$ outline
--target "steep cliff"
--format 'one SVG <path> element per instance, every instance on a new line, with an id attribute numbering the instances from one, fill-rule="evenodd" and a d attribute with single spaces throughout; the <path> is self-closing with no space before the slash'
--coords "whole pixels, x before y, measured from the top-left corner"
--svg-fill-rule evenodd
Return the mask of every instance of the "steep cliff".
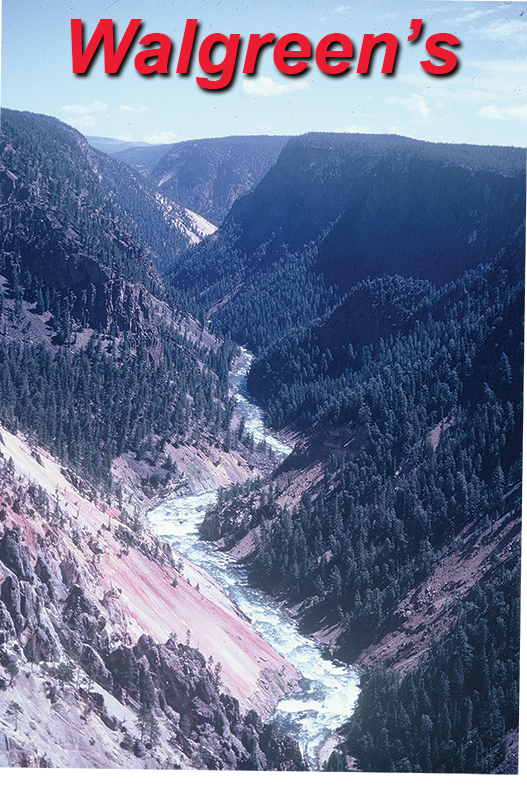
<path id="1" fill-rule="evenodd" d="M 297 672 L 267 645 L 210 578 L 184 561 L 176 561 L 167 545 L 158 541 L 136 514 L 112 509 L 87 485 L 60 467 L 48 453 L 1 429 L 0 592 L 0 756 L 3 765 L 22 765 L 176 768 L 280 769 L 305 768 L 296 743 L 277 737 L 265 721 L 278 698 L 293 690 Z"/>

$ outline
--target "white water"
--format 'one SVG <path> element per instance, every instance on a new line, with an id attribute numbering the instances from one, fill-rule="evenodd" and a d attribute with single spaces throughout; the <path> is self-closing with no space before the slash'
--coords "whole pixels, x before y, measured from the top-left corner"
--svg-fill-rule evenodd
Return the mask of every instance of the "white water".
<path id="1" fill-rule="evenodd" d="M 200 538 L 199 528 L 207 509 L 216 502 L 217 492 L 209 492 L 200 495 L 166 501 L 149 514 L 149 520 L 155 531 L 172 545 L 176 553 L 181 554 L 206 571 L 217 581 L 251 621 L 254 627 L 275 649 L 297 668 L 302 677 L 299 692 L 281 701 L 273 718 L 282 732 L 292 735 L 307 754 L 312 767 L 316 769 L 316 752 L 325 739 L 350 716 L 359 691 L 357 674 L 350 667 L 324 659 L 321 650 L 313 640 L 300 634 L 294 621 L 267 594 L 248 585 L 245 570 L 229 555 L 218 550 Z M 252 433 L 257 443 L 263 440 L 278 454 L 285 456 L 292 450 L 268 434 L 263 424 L 261 412 L 257 405 L 246 393 L 246 377 L 251 359 L 251 355 L 244 351 L 244 364 L 231 377 L 231 384 L 237 392 L 237 406 L 240 416 L 245 419 L 245 430 Z"/>

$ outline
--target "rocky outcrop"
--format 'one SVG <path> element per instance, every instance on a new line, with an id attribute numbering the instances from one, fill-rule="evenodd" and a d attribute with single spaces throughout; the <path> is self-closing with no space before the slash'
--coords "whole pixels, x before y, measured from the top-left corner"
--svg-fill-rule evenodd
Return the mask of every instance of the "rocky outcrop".
<path id="1" fill-rule="evenodd" d="M 220 769 L 302 770 L 306 768 L 297 743 L 290 739 L 278 737 L 270 724 L 264 724 L 254 710 L 243 715 L 237 700 L 219 691 L 218 671 L 195 649 L 170 639 L 164 645 L 155 643 L 149 636 L 142 636 L 132 649 L 119 648 L 110 654 L 107 661 L 114 681 L 114 690 L 120 698 L 125 693 L 144 706 L 158 706 L 177 727 L 176 738 L 187 755 L 205 768 Z"/>
<path id="2" fill-rule="evenodd" d="M 72 583 L 66 596 L 52 604 L 46 587 L 32 570 L 28 549 L 16 530 L 6 530 L 0 541 L 0 555 L 10 563 L 0 562 L 1 594 L 0 613 L 0 687 L 5 691 L 11 686 L 19 670 L 29 663 L 37 666 L 46 659 L 47 669 L 62 684 L 63 716 L 69 712 L 64 705 L 64 683 L 75 683 L 73 664 L 86 674 L 91 685 L 111 693 L 120 702 L 156 719 L 156 726 L 162 725 L 170 731 L 178 747 L 194 767 L 209 769 L 302 770 L 306 767 L 298 746 L 292 739 L 278 737 L 271 725 L 263 722 L 255 710 L 243 715 L 237 699 L 220 691 L 221 667 L 210 662 L 196 649 L 171 639 L 164 644 L 155 643 L 152 637 L 143 634 L 135 646 L 111 643 L 106 627 L 107 620 L 81 586 Z M 105 726 L 117 732 L 119 723 L 107 711 L 103 695 L 92 690 L 86 694 L 78 685 L 77 692 L 96 708 Z M 39 756 L 9 744 L 6 738 L 3 749 L 17 752 L 14 764 L 12 755 L 6 765 L 38 765 Z M 156 746 L 157 736 L 144 734 L 134 742 L 134 752 L 139 759 Z M 48 607 L 54 622 L 55 643 L 49 631 L 49 617 L 41 613 Z M 57 701 L 57 688 L 50 684 L 49 699 Z"/>
<path id="3" fill-rule="evenodd" d="M 3 432 L 2 449 L 15 455 L 16 465 L 0 458 L 0 503 L 3 513 L 0 523 L 0 762 L 8 766 L 37 766 L 166 768 L 297 770 L 307 768 L 296 742 L 279 736 L 260 713 L 250 708 L 253 701 L 265 715 L 294 682 L 294 671 L 252 629 L 235 608 L 204 575 L 195 576 L 190 564 L 176 570 L 173 559 L 148 531 L 130 532 L 125 545 L 119 535 L 125 528 L 116 511 L 83 500 L 43 451 L 37 461 L 21 440 Z M 41 515 L 30 506 L 22 475 L 15 475 L 21 469 L 41 474 L 39 481 L 48 488 L 48 505 Z M 184 632 L 184 622 L 189 622 L 185 643 L 175 634 L 162 638 L 168 627 Z M 189 642 L 197 637 L 209 658 Z M 41 720 L 49 734 L 41 737 Z M 101 751 L 91 743 L 104 741 Z M 260 678 L 267 677 L 265 694 Z"/>

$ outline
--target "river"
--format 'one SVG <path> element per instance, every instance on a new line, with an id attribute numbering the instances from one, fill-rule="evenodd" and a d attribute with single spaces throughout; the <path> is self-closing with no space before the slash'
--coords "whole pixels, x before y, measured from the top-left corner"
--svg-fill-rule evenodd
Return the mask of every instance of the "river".
<path id="1" fill-rule="evenodd" d="M 207 509 L 215 503 L 217 494 L 212 492 L 165 501 L 148 515 L 155 532 L 171 544 L 175 552 L 182 555 L 207 572 L 216 580 L 250 620 L 255 629 L 283 656 L 296 667 L 302 677 L 299 692 L 282 700 L 278 705 L 273 718 L 281 732 L 293 736 L 307 755 L 312 769 L 317 767 L 317 752 L 323 743 L 350 715 L 359 692 L 359 677 L 352 668 L 324 658 L 320 647 L 314 640 L 300 634 L 294 620 L 266 593 L 249 585 L 245 570 L 231 557 L 200 538 L 199 528 Z M 269 434 L 264 426 L 261 411 L 257 403 L 248 396 L 246 390 L 246 378 L 251 359 L 250 353 L 243 351 L 244 361 L 231 376 L 231 385 L 236 392 L 238 414 L 244 419 L 246 432 L 252 432 L 256 444 L 264 439 L 277 455 L 286 457 L 292 449 Z"/>

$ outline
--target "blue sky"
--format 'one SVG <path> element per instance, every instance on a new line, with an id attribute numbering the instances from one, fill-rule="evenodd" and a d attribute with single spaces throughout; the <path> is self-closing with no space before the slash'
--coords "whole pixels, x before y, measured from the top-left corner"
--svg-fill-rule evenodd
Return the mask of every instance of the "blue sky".
<path id="1" fill-rule="evenodd" d="M 300 134 L 311 130 L 396 133 L 433 141 L 525 146 L 527 142 L 527 12 L 527 2 L 465 2 L 461 0 L 389 0 L 382 2 L 347 0 L 268 0 L 258 3 L 242 0 L 52 0 L 2 0 L 2 106 L 54 115 L 86 134 L 152 142 L 174 142 L 187 139 L 243 134 Z M 339 32 L 352 38 L 356 54 L 349 72 L 338 79 L 323 75 L 314 63 L 306 73 L 293 79 L 281 74 L 273 63 L 271 50 L 264 52 L 257 75 L 248 79 L 238 70 L 228 90 L 202 90 L 195 79 L 203 75 L 196 58 L 188 78 L 175 74 L 175 63 L 169 76 L 141 77 L 134 68 L 133 58 L 142 48 L 137 43 L 118 77 L 105 75 L 101 56 L 84 78 L 72 74 L 70 18 L 82 18 L 90 37 L 101 17 L 115 19 L 119 40 L 131 18 L 143 18 L 142 34 L 163 33 L 173 40 L 176 62 L 186 18 L 197 18 L 201 24 L 197 44 L 209 33 L 240 33 L 246 44 L 250 33 L 303 33 L 315 45 L 325 34 Z M 397 69 L 393 76 L 381 75 L 380 57 L 372 66 L 373 73 L 365 77 L 355 74 L 363 34 L 393 32 L 400 42 Z M 462 43 L 456 50 L 461 66 L 447 77 L 431 77 L 418 64 L 426 59 L 425 38 L 435 33 L 453 33 Z M 413 17 L 423 18 L 425 29 L 416 44 L 407 43 L 410 22 Z"/>

